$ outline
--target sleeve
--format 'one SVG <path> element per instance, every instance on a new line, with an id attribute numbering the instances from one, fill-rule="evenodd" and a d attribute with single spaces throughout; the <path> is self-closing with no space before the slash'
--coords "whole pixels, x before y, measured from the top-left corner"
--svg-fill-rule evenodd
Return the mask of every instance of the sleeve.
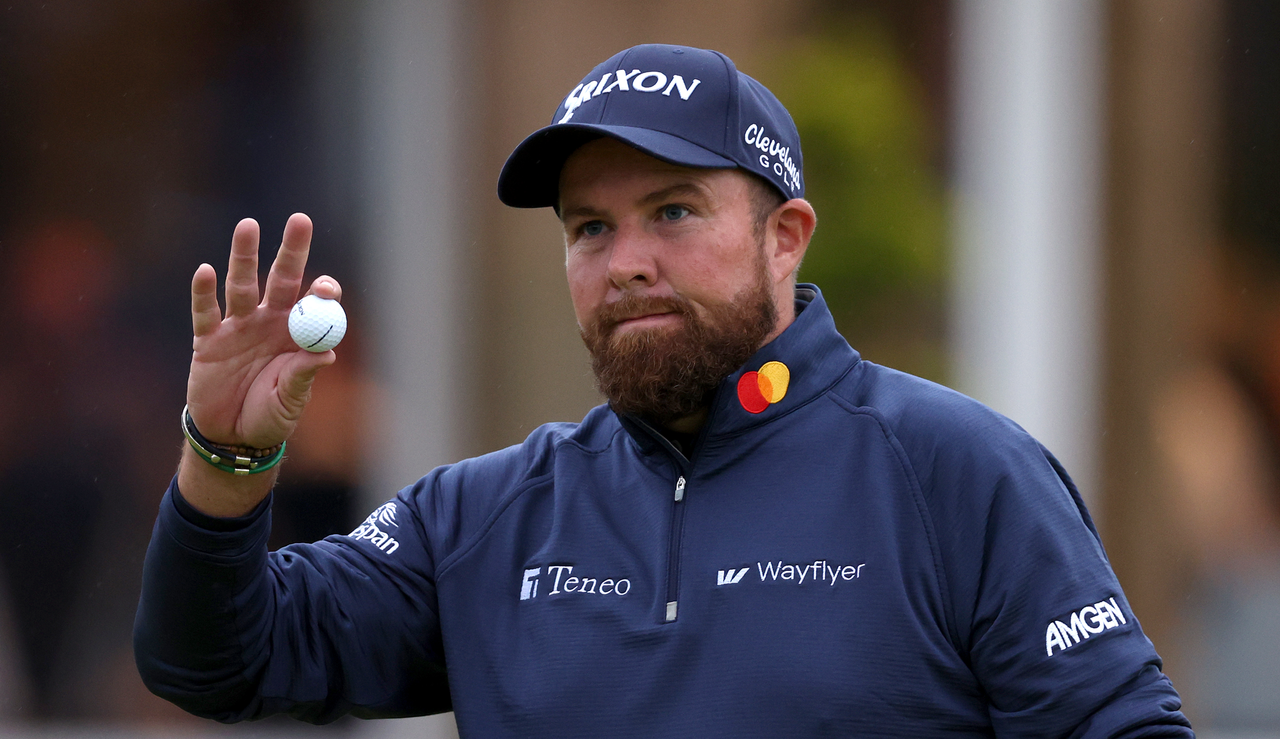
<path id="1" fill-rule="evenodd" d="M 1005 418 L 983 420 L 982 427 L 944 441 L 916 442 L 915 459 L 928 458 L 928 471 L 921 481 L 940 544 L 943 573 L 952 604 L 958 646 L 990 700 L 990 719 L 998 737 L 1194 737 L 1176 691 L 1162 671 L 1162 662 L 1138 623 L 1110 566 L 1100 540 L 1076 487 L 1051 453 Z"/>
<path id="2" fill-rule="evenodd" d="M 134 626 L 135 656 L 140 674 L 151 691 L 194 714 L 226 722 L 255 719 L 282 712 L 312 723 L 327 723 L 348 712 L 364 718 L 418 715 L 450 710 L 431 553 L 411 502 L 416 488 L 430 483 L 431 476 L 376 510 L 353 534 L 267 553 L 270 516 L 268 504 L 241 520 L 214 526 L 182 501 L 174 480 L 164 497 L 144 563 L 142 592 Z"/>

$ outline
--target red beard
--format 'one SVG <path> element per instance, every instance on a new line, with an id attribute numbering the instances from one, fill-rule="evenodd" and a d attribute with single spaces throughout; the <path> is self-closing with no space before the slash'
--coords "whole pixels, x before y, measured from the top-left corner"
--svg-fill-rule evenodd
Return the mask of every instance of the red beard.
<path id="1" fill-rule="evenodd" d="M 698 317 L 689 301 L 682 297 L 641 297 L 630 294 L 600 310 L 593 323 L 580 331 L 591 356 L 598 387 L 617 412 L 638 415 L 662 424 L 690 415 L 707 405 L 718 384 L 754 354 L 777 325 L 777 314 L 767 268 L 762 255 L 754 284 L 739 292 L 730 303 L 709 307 L 706 317 Z M 633 330 L 619 336 L 614 334 L 617 325 L 631 316 L 668 312 L 679 315 L 679 325 Z"/>

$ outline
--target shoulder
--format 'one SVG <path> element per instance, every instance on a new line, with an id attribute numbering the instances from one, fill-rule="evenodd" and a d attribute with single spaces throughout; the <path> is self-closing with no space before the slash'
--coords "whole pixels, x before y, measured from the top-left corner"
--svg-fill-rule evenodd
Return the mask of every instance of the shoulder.
<path id="1" fill-rule="evenodd" d="M 976 400 L 933 382 L 863 360 L 832 392 L 835 399 L 850 410 L 874 416 L 915 461 L 926 461 L 931 453 L 962 453 L 996 455 L 1014 448 L 1040 451 L 1038 443 L 1017 424 Z"/>
<path id="2" fill-rule="evenodd" d="M 1099 537 L 1081 497 L 1069 475 L 1047 449 L 1013 421 L 973 399 L 939 385 L 903 373 L 863 362 L 858 374 L 836 390 L 838 402 L 878 419 L 884 432 L 905 467 L 922 504 L 922 520 L 935 547 L 939 570 L 957 610 L 951 614 L 961 636 L 980 626 L 972 608 L 985 590 L 1021 603 L 1049 579 L 1048 590 L 1063 589 L 1065 601 L 1044 608 L 1038 615 L 1048 618 L 1065 612 L 1081 591 L 1109 597 L 1118 593 Z M 1072 589 L 1068 584 L 1087 579 L 1094 588 Z M 972 642 L 963 635 L 960 642 L 967 651 Z"/>
<path id="3" fill-rule="evenodd" d="M 864 361 L 832 392 L 836 400 L 853 412 L 868 414 L 876 418 L 913 478 L 928 508 L 937 516 L 984 527 L 993 511 L 1011 504 L 1028 511 L 1048 512 L 1083 522 L 1089 531 L 1094 529 L 1072 480 L 1050 452 L 1016 423 L 970 397 L 926 380 Z"/>

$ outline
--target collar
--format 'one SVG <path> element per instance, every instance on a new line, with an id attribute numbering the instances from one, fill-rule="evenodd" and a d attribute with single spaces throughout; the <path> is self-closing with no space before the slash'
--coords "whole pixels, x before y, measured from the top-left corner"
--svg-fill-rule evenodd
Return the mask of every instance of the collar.
<path id="1" fill-rule="evenodd" d="M 736 435 L 784 416 L 826 392 L 860 359 L 859 355 L 837 331 L 831 314 L 819 289 L 813 284 L 797 284 L 795 292 L 796 319 L 778 337 L 758 350 L 743 366 L 720 382 L 714 394 L 707 422 L 700 434 L 699 449 L 708 439 Z M 635 417 L 619 415 L 622 424 L 645 452 L 661 447 L 682 457 L 668 441 L 649 424 Z"/>

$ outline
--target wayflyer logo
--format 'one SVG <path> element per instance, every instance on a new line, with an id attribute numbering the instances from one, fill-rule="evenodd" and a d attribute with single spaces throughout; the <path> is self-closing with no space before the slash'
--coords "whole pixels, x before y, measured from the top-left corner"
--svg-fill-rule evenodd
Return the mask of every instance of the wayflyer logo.
<path id="1" fill-rule="evenodd" d="M 786 365 L 777 361 L 770 361 L 761 366 L 759 370 L 744 373 L 738 383 L 737 388 L 739 401 L 745 410 L 753 414 L 761 413 L 770 405 L 781 401 L 785 396 L 789 385 L 790 373 Z"/>

